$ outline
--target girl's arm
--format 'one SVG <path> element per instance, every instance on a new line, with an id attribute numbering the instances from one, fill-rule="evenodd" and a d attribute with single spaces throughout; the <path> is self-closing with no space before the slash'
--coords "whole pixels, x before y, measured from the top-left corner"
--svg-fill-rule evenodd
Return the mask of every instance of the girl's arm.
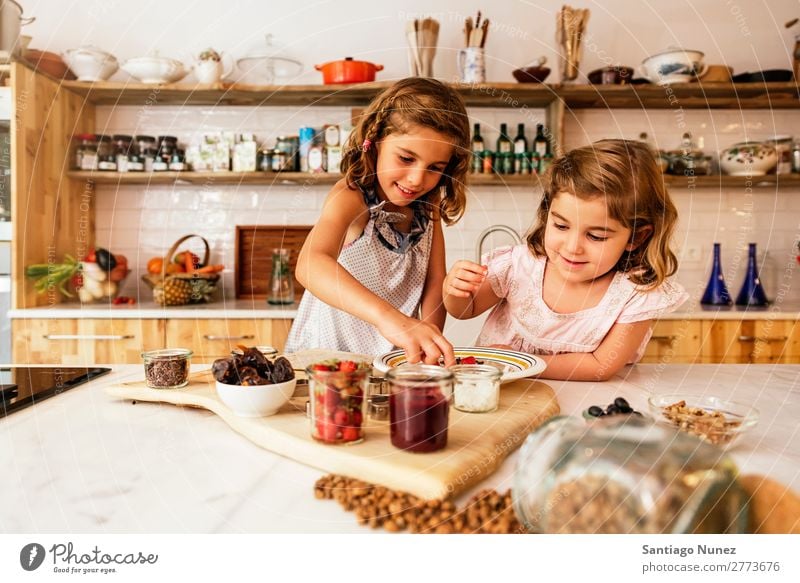
<path id="1" fill-rule="evenodd" d="M 448 313 L 458 319 L 469 319 L 481 314 L 498 303 L 500 299 L 495 295 L 487 278 L 487 267 L 478 264 L 470 261 L 463 260 L 455 263 L 446 277 L 443 286 L 443 302 Z"/>
<path id="2" fill-rule="evenodd" d="M 441 221 L 432 219 L 434 223 L 433 228 L 433 238 L 427 273 L 420 306 L 420 319 L 436 326 L 443 331 L 447 313 L 442 300 L 442 285 L 446 274 L 445 259 L 445 249 Z"/>
<path id="3" fill-rule="evenodd" d="M 319 220 L 309 234 L 298 258 L 296 273 L 299 282 L 314 295 L 325 303 L 372 324 L 388 340 L 405 351 L 409 362 L 417 362 L 423 359 L 427 362 L 435 364 L 440 356 L 444 356 L 446 363 L 451 364 L 455 361 L 451 345 L 435 326 L 404 315 L 387 302 L 370 291 L 339 264 L 337 260 L 350 228 L 360 233 L 367 221 L 367 209 L 359 192 L 349 188 L 342 179 L 332 190 L 326 200 Z"/>
<path id="4" fill-rule="evenodd" d="M 547 367 L 540 377 L 557 380 L 588 381 L 605 381 L 611 378 L 633 359 L 650 328 L 652 322 L 648 320 L 629 324 L 615 324 L 595 351 L 591 353 L 572 353 L 538 356 L 546 361 Z"/>

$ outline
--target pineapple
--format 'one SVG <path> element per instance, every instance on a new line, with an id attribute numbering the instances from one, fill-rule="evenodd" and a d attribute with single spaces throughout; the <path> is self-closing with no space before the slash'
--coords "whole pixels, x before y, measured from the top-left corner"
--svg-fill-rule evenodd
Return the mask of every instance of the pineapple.
<path id="1" fill-rule="evenodd" d="M 202 278 L 191 279 L 191 303 L 198 303 L 209 302 L 213 293 L 214 293 L 216 287 L 215 282 Z"/>
<path id="2" fill-rule="evenodd" d="M 192 286 L 188 281 L 175 278 L 169 277 L 164 280 L 163 284 L 154 288 L 154 301 L 161 305 L 170 306 L 183 305 L 188 304 L 192 296 Z"/>

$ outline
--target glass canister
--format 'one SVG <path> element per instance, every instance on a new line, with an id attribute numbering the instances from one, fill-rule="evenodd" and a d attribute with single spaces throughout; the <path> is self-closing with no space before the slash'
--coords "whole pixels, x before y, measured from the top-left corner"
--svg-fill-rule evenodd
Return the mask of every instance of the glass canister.
<path id="1" fill-rule="evenodd" d="M 294 280 L 290 265 L 290 249 L 276 248 L 272 250 L 272 267 L 268 303 L 276 305 L 286 305 L 294 303 Z"/>
<path id="2" fill-rule="evenodd" d="M 79 170 L 85 170 L 92 171 L 98 169 L 98 143 L 95 134 L 79 134 L 76 138 L 77 145 L 75 152 L 75 168 Z"/>
<path id="3" fill-rule="evenodd" d="M 349 361 L 330 360 L 310 365 L 306 370 L 309 382 L 309 395 L 311 427 L 311 434 L 314 439 L 329 444 L 354 444 L 363 441 L 366 398 L 371 368 L 369 363 Z"/>
<path id="4" fill-rule="evenodd" d="M 405 364 L 389 370 L 386 375 L 390 388 L 389 408 L 390 416 L 390 434 L 392 446 L 411 452 L 433 452 L 446 448 L 450 402 L 452 397 L 454 376 L 449 370 L 438 366 L 421 364 Z"/>
<path id="5" fill-rule="evenodd" d="M 491 365 L 464 364 L 448 367 L 454 376 L 453 406 L 458 410 L 471 413 L 483 413 L 495 411 L 499 405 L 499 397 L 502 372 L 496 367 Z"/>
<path id="6" fill-rule="evenodd" d="M 141 353 L 144 363 L 146 383 L 148 387 L 159 389 L 171 389 L 180 388 L 187 385 L 190 368 L 190 360 L 193 353 L 191 350 L 180 348 L 174 349 L 163 349 L 147 351 Z"/>
<path id="7" fill-rule="evenodd" d="M 515 473 L 512 495 L 516 516 L 529 531 L 537 533 L 745 533 L 747 517 L 746 496 L 736 480 L 737 470 L 723 450 L 680 431 L 633 416 L 612 416 L 599 419 L 588 425 L 574 417 L 556 417 L 530 435 L 522 446 Z"/>

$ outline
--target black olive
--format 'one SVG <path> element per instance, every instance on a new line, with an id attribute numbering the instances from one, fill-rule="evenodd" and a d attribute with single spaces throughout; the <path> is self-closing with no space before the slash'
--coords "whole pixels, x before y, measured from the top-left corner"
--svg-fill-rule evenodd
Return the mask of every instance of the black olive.
<path id="1" fill-rule="evenodd" d="M 627 414 L 634 412 L 632 411 L 634 410 L 630 407 L 628 406 L 624 407 L 619 407 L 619 409 L 620 413 Z"/>
<path id="2" fill-rule="evenodd" d="M 105 249 L 101 248 L 96 248 L 96 261 L 98 265 L 102 270 L 106 271 L 110 271 L 115 268 L 117 263 L 116 259 L 112 253 Z"/>
<path id="3" fill-rule="evenodd" d="M 589 415 L 596 417 L 600 417 L 604 415 L 603 409 L 598 406 L 589 406 L 588 411 Z"/>
<path id="4" fill-rule="evenodd" d="M 614 401 L 614 405 L 615 405 L 620 409 L 630 408 L 630 406 L 628 402 L 625 398 L 621 397 L 617 397 Z"/>
<path id="5" fill-rule="evenodd" d="M 606 410 L 606 414 L 609 415 L 615 414 L 620 412 L 620 410 L 616 405 L 612 404 L 608 406 Z"/>

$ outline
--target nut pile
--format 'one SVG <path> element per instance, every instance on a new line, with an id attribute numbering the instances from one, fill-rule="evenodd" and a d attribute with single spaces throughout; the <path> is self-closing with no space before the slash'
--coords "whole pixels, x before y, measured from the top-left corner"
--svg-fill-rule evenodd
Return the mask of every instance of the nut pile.
<path id="1" fill-rule="evenodd" d="M 721 411 L 715 410 L 709 411 L 703 408 L 686 406 L 685 399 L 664 407 L 663 416 L 683 430 L 713 444 L 727 443 L 735 437 L 737 428 L 742 424 L 737 421 L 729 421 Z"/>
<path id="2" fill-rule="evenodd" d="M 148 386 L 153 387 L 171 387 L 178 386 L 186 382 L 189 372 L 189 360 L 183 355 L 175 355 L 177 356 L 154 359 L 145 363 L 145 375 Z"/>
<path id="3" fill-rule="evenodd" d="M 449 500 L 423 500 L 409 494 L 338 475 L 331 474 L 317 480 L 314 490 L 317 499 L 335 499 L 345 510 L 355 512 L 359 524 L 394 532 L 406 530 L 412 533 L 445 534 L 522 534 L 526 531 L 517 520 L 513 510 L 510 491 L 504 494 L 491 490 L 483 490 L 477 494 L 460 510 Z"/>

